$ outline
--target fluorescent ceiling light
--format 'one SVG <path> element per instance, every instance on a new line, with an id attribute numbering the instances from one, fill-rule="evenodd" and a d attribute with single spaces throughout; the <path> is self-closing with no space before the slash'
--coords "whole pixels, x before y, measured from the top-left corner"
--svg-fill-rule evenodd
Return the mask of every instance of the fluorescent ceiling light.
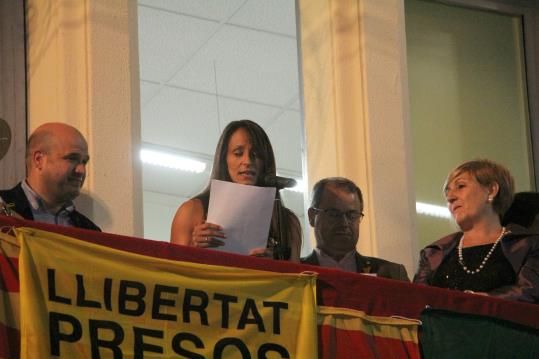
<path id="1" fill-rule="evenodd" d="M 201 161 L 195 160 L 177 155 L 159 151 L 155 150 L 143 149 L 140 152 L 140 157 L 143 163 L 184 171 L 197 173 L 201 173 L 205 171 L 206 167 L 206 163 Z"/>
<path id="2" fill-rule="evenodd" d="M 447 207 L 441 206 L 425 203 L 420 202 L 416 202 L 416 211 L 419 215 L 420 214 L 437 217 L 450 219 L 451 217 L 450 211 Z"/>
<path id="3" fill-rule="evenodd" d="M 187 172 L 201 173 L 206 170 L 206 163 L 189 158 L 173 154 L 160 151 L 145 149 L 140 150 L 141 162 L 152 165 L 164 167 Z M 417 214 L 441 218 L 451 218 L 451 214 L 447 208 L 447 207 L 420 202 L 416 202 L 415 206 Z M 297 184 L 291 188 L 285 188 L 286 191 L 289 191 L 301 193 L 307 193 L 304 179 L 296 179 Z"/>
<path id="4" fill-rule="evenodd" d="M 140 152 L 140 157 L 143 163 L 189 172 L 200 173 L 204 172 L 207 166 L 205 162 L 200 161 L 185 157 L 160 151 L 147 149 L 142 149 Z M 450 213 L 447 207 L 420 202 L 416 202 L 416 213 L 441 218 L 451 219 Z M 297 185 L 291 188 L 285 188 L 285 190 L 300 193 L 307 193 L 306 185 L 304 179 L 296 179 Z"/>

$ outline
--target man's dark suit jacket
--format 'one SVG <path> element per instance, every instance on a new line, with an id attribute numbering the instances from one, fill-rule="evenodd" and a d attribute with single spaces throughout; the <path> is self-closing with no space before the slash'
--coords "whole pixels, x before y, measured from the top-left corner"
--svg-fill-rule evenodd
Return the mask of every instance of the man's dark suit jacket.
<path id="1" fill-rule="evenodd" d="M 376 273 L 377 276 L 396 280 L 409 281 L 406 269 L 403 265 L 384 260 L 379 258 L 363 256 L 356 252 L 355 254 L 357 273 Z M 310 255 L 301 259 L 301 263 L 319 266 L 320 265 L 315 250 Z"/>
<path id="2" fill-rule="evenodd" d="M 14 188 L 7 190 L 0 190 L 0 196 L 6 204 L 13 204 L 16 206 L 12 209 L 24 218 L 30 220 L 34 220 L 30 204 L 22 188 L 21 183 L 19 183 Z M 89 219 L 78 211 L 74 210 L 68 214 L 74 227 L 98 231 L 102 230 Z"/>

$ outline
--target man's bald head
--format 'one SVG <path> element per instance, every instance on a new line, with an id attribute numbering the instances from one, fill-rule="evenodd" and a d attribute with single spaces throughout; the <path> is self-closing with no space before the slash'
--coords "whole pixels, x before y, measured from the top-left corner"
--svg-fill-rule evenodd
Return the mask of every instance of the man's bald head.
<path id="1" fill-rule="evenodd" d="M 27 170 L 30 171 L 32 162 L 31 159 L 33 154 L 37 151 L 41 151 L 48 154 L 63 138 L 71 138 L 78 139 L 86 143 L 83 135 L 75 127 L 62 123 L 52 122 L 50 123 L 46 123 L 38 127 L 31 135 L 28 140 L 26 148 L 26 160 Z"/>
<path id="2" fill-rule="evenodd" d="M 77 129 L 64 123 L 46 123 L 36 129 L 30 137 L 27 146 L 26 160 L 28 169 L 27 182 L 34 191 L 53 209 L 60 207 L 78 196 L 86 176 L 86 164 L 89 159 L 87 142 Z"/>

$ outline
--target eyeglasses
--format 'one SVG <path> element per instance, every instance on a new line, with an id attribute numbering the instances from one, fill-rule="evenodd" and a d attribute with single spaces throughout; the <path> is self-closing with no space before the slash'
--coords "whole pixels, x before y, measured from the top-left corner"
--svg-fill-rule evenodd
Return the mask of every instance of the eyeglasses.
<path id="1" fill-rule="evenodd" d="M 348 221 L 352 222 L 361 221 L 364 216 L 362 212 L 354 210 L 344 212 L 334 208 L 330 208 L 324 209 L 311 207 L 311 208 L 317 212 L 321 212 L 328 215 L 330 217 L 334 219 L 341 219 L 344 215 Z"/>

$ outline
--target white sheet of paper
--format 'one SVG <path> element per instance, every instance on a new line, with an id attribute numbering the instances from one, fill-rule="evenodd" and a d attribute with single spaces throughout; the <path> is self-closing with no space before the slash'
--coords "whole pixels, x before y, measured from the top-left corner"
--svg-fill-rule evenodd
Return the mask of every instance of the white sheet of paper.
<path id="1" fill-rule="evenodd" d="M 230 252 L 241 254 L 248 254 L 253 248 L 266 248 L 276 189 L 272 187 L 261 187 L 238 184 L 226 181 L 212 180 L 211 184 L 210 197 L 207 221 L 222 226 L 226 236 L 225 245 L 215 248 Z"/>

